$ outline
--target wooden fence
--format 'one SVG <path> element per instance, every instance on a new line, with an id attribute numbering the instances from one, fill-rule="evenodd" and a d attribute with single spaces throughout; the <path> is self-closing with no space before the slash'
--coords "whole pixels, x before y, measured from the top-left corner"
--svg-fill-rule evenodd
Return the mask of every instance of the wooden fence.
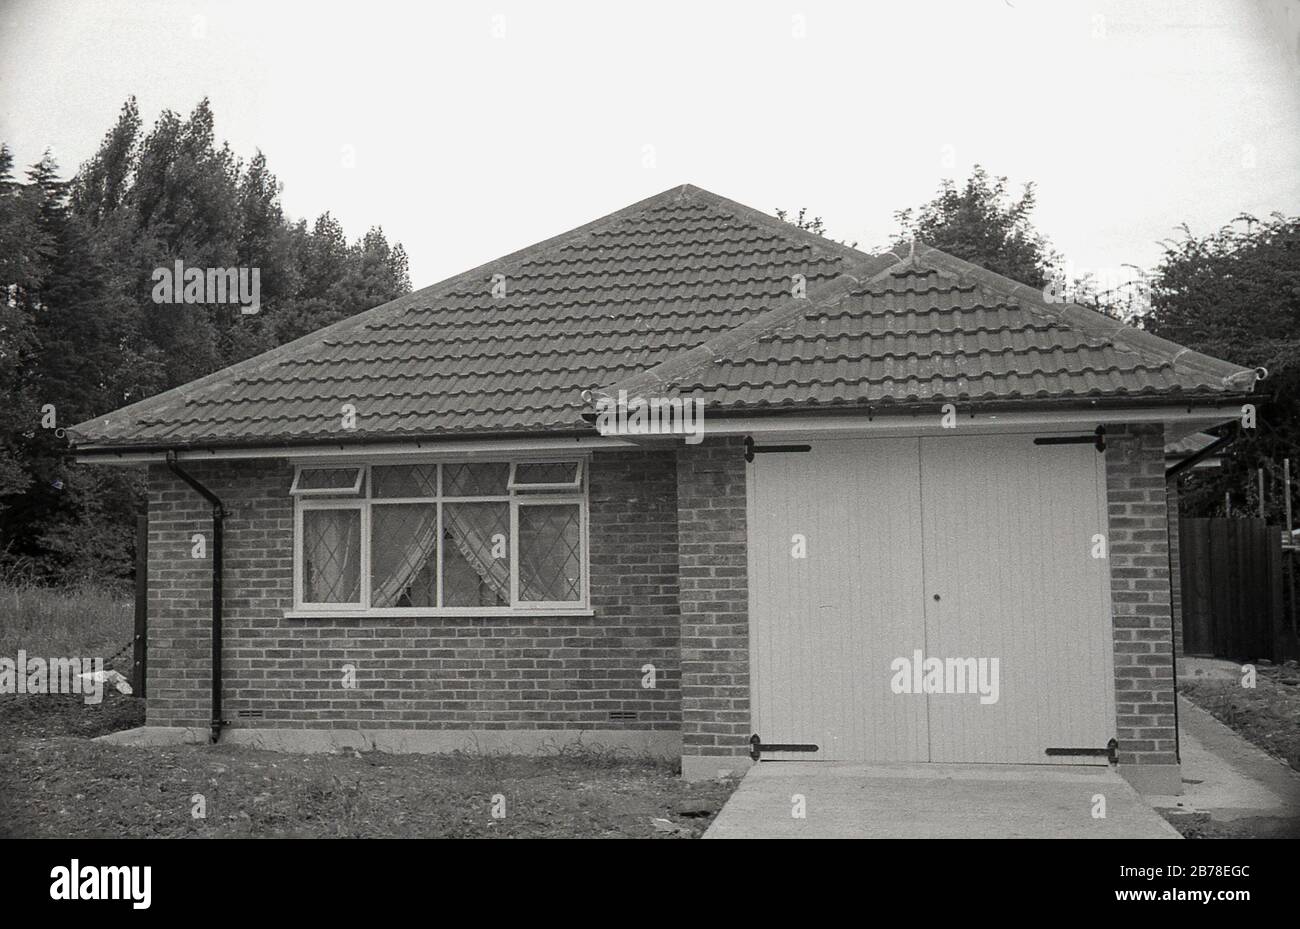
<path id="1" fill-rule="evenodd" d="M 1287 608 L 1282 530 L 1261 519 L 1217 518 L 1183 518 L 1180 528 L 1182 602 L 1184 650 L 1187 655 L 1208 656 L 1248 661 L 1264 658 L 1278 662 L 1298 655 L 1293 619 Z"/>

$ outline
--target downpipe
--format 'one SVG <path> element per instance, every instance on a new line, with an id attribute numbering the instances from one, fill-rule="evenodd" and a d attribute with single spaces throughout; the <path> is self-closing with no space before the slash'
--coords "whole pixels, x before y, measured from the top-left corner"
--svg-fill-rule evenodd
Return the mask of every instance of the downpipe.
<path id="1" fill-rule="evenodd" d="M 166 452 L 166 463 L 172 472 L 212 505 L 213 538 L 211 552 L 212 559 L 211 706 L 210 741 L 215 744 L 219 741 L 221 730 L 225 723 L 222 713 L 222 643 L 223 563 L 223 524 L 227 513 L 221 500 L 209 489 L 180 467 L 174 449 Z"/>
<path id="2" fill-rule="evenodd" d="M 1225 449 L 1239 437 L 1239 429 L 1234 428 L 1225 435 L 1199 451 L 1187 456 L 1165 470 L 1166 496 L 1168 492 L 1168 486 L 1177 482 L 1179 475 L 1193 468 L 1197 464 Z M 1181 734 L 1177 699 L 1178 687 L 1177 656 L 1175 652 L 1172 656 L 1172 676 L 1175 693 L 1173 707 L 1175 727 L 1175 758 L 1181 764 Z M 1172 531 L 1168 518 L 1166 518 L 1167 573 L 1169 574 L 1171 587 L 1175 581 L 1173 574 L 1172 551 L 1173 544 Z M 1172 648 L 1173 623 L 1181 619 L 1173 614 L 1173 604 L 1171 595 L 1171 652 Z"/>

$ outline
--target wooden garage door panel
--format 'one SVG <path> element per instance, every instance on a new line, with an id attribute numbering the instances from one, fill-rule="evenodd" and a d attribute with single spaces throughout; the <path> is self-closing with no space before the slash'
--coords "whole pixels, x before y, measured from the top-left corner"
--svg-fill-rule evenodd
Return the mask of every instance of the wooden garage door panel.
<path id="1" fill-rule="evenodd" d="M 944 694 L 930 697 L 930 743 L 932 761 L 1049 763 L 1045 748 L 1103 748 L 1115 732 L 1107 560 L 1092 557 L 1093 536 L 1105 531 L 1106 510 L 1102 457 L 1089 445 L 1036 446 L 1028 435 L 1005 437 L 950 437 L 921 439 L 926 628 L 926 655 L 944 658 L 999 658 L 1000 693 L 996 704 L 981 704 L 977 696 Z"/>
<path id="2" fill-rule="evenodd" d="M 909 653 L 924 637 L 921 571 L 919 442 L 915 439 L 817 441 L 808 453 L 757 454 L 748 474 L 751 665 L 754 725 L 765 743 L 815 743 L 822 748 L 816 755 L 766 756 L 830 760 L 918 761 L 929 758 L 925 697 L 899 697 L 890 692 L 890 661 Z M 806 538 L 807 557 L 792 557 L 797 535 Z"/>

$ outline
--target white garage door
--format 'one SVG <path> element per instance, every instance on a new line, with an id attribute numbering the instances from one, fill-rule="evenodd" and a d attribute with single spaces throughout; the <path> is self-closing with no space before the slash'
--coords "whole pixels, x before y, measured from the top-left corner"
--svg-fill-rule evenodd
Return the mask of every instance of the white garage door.
<path id="1" fill-rule="evenodd" d="M 1102 757 L 1058 754 L 1061 749 L 1104 749 L 1115 730 L 1107 561 L 1093 556 L 1096 537 L 1105 531 L 1104 461 L 1091 445 L 1038 446 L 1029 435 L 811 441 L 809 452 L 757 454 L 749 468 L 750 639 L 754 727 L 765 744 L 817 744 L 816 754 L 767 754 L 763 757 L 839 760 L 1035 763 L 1105 761 Z"/>

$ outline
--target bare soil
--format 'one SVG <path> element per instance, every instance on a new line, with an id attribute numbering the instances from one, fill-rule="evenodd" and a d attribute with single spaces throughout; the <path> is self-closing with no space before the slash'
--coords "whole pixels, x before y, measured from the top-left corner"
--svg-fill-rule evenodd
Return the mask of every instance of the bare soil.
<path id="1" fill-rule="evenodd" d="M 0 699 L 0 837 L 373 837 L 498 838 L 595 837 L 691 838 L 700 836 L 736 785 L 734 779 L 689 784 L 678 778 L 675 764 L 640 757 L 590 751 L 541 757 L 498 755 L 287 754 L 219 744 L 148 748 L 116 746 L 91 741 L 89 737 L 143 723 L 142 701 L 107 693 L 102 705 L 86 706 L 79 697 L 7 697 Z"/>
<path id="2" fill-rule="evenodd" d="M 1178 685 L 1181 693 L 1251 742 L 1300 771 L 1300 669 L 1292 666 L 1262 666 L 1257 666 L 1255 688 L 1242 687 L 1240 679 L 1181 678 Z"/>

